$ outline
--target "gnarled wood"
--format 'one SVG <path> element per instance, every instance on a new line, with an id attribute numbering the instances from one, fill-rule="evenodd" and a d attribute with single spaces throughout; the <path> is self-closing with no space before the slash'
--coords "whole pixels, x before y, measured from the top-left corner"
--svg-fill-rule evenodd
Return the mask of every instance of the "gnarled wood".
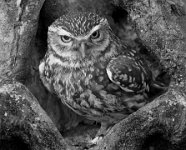
<path id="1" fill-rule="evenodd" d="M 185 12 L 186 4 L 181 0 L 113 0 L 114 4 L 126 10 L 142 44 L 148 49 L 150 53 L 160 60 L 161 64 L 172 77 L 170 87 L 168 92 L 155 99 L 154 101 L 114 126 L 108 134 L 98 146 L 93 148 L 102 150 L 131 149 L 137 150 L 142 149 L 144 143 L 149 136 L 155 133 L 160 133 L 173 145 L 181 149 L 184 149 L 186 126 L 186 92 L 185 88 L 186 82 L 186 57 L 185 53 L 186 42 L 185 38 L 186 34 L 185 22 L 186 22 Z M 38 49 L 31 53 L 34 48 L 33 43 L 37 29 L 38 16 L 44 0 L 29 0 L 25 1 L 21 0 L 13 1 L 0 1 L 0 73 L 1 77 L 0 92 L 0 146 L 8 146 L 2 142 L 9 143 L 13 140 L 18 138 L 23 147 L 20 148 L 37 149 L 73 149 L 67 146 L 64 140 L 52 122 L 44 112 L 35 98 L 28 90 L 25 86 L 17 82 L 11 81 L 6 81 L 7 78 L 15 79 L 19 81 L 25 81 L 29 74 L 34 77 L 27 81 L 27 85 L 39 99 L 45 100 L 48 96 L 46 93 L 42 95 L 42 91 L 46 92 L 39 81 L 37 69 L 39 58 L 32 64 L 35 56 L 30 57 L 30 54 L 38 54 L 37 50 L 44 52 L 44 50 Z M 57 4 L 51 7 L 42 19 L 46 19 L 49 13 L 49 23 L 54 21 L 52 17 L 57 17 L 66 11 L 60 8 L 65 8 L 66 3 L 71 4 L 76 0 L 62 1 L 56 0 Z M 37 68 L 34 73 L 31 72 L 30 64 Z M 60 116 L 56 124 L 65 122 Z M 108 6 L 109 10 L 106 15 L 112 15 L 111 7 Z M 55 13 L 50 15 L 49 11 L 53 11 L 53 8 Z M 82 6 L 89 8 L 86 3 Z M 54 99 L 50 97 L 47 102 Z M 69 113 L 63 109 L 62 112 Z M 37 81 L 33 83 L 36 77 Z M 76 117 L 70 120 L 76 120 Z M 50 109 L 56 108 L 52 106 Z M 50 106 L 51 103 L 46 103 Z M 57 113 L 60 115 L 61 111 Z"/>
<path id="2" fill-rule="evenodd" d="M 17 82 L 11 82 L 15 79 L 19 81 L 25 81 L 25 78 L 28 78 L 30 66 L 29 67 L 31 45 L 35 37 L 37 29 L 40 10 L 43 4 L 44 0 L 29 0 L 25 1 L 21 0 L 11 1 L 12 0 L 4 1 L 4 0 L 0 2 L 0 70 L 0 139 L 0 149 L 33 149 L 37 150 L 44 149 L 68 149 L 63 139 L 57 129 L 41 107 L 36 99 L 28 90 L 25 86 Z"/>
<path id="3" fill-rule="evenodd" d="M 0 145 L 1 149 L 7 149 L 11 148 L 16 149 L 44 150 L 44 149 L 55 150 L 68 150 L 66 149 L 72 150 L 72 148 L 68 148 L 64 140 L 59 132 L 50 119 L 46 114 L 39 104 L 35 98 L 28 90 L 25 86 L 17 82 L 5 81 L 0 85 L 0 136 Z M 18 142 L 12 145 L 11 141 L 15 141 Z"/>

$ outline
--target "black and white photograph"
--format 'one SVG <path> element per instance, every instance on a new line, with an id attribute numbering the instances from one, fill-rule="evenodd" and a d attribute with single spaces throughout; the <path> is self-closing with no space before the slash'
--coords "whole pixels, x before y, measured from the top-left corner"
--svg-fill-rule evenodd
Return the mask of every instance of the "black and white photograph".
<path id="1" fill-rule="evenodd" d="M 0 150 L 186 150 L 186 0 L 0 0 Z"/>

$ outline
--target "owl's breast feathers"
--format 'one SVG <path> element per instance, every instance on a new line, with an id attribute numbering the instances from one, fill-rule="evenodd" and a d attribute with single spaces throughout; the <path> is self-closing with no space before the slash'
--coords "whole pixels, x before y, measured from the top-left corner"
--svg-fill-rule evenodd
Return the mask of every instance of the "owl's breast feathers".
<path id="1" fill-rule="evenodd" d="M 125 55 L 121 55 L 117 57 L 113 58 L 109 61 L 99 62 L 94 63 L 88 67 L 79 68 L 74 69 L 63 66 L 64 62 L 58 58 L 54 58 L 54 56 L 50 55 L 40 64 L 40 75 L 42 80 L 44 84 L 49 90 L 53 89 L 58 96 L 60 97 L 61 101 L 77 113 L 86 116 L 87 118 L 99 121 L 104 121 L 115 122 L 116 120 L 120 120 L 125 117 L 132 112 L 144 105 L 147 102 L 144 99 L 143 91 L 149 88 L 147 83 L 150 78 L 149 71 L 145 68 L 143 63 L 140 59 L 138 60 L 131 57 Z"/>

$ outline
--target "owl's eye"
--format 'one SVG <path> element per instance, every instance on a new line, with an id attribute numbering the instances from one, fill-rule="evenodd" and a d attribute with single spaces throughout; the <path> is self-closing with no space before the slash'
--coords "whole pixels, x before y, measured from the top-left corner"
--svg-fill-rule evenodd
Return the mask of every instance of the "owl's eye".
<path id="1" fill-rule="evenodd" d="M 91 36 L 92 39 L 98 39 L 100 37 L 100 33 L 97 29 L 97 31 L 93 32 Z"/>
<path id="2" fill-rule="evenodd" d="M 71 42 L 72 38 L 68 36 L 64 35 L 61 35 L 61 38 L 62 42 L 67 43 Z"/>

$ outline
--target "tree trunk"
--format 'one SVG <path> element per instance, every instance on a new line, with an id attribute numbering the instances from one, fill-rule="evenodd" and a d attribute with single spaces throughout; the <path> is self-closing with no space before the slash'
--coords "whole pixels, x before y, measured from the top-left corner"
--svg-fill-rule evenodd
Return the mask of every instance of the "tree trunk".
<path id="1" fill-rule="evenodd" d="M 17 82 L 13 81 L 5 81 L 2 83 L 1 81 L 0 94 L 0 119 L 1 117 L 0 124 L 0 148 L 7 150 L 11 149 L 18 150 L 22 149 L 27 150 L 42 150 L 46 149 L 53 150 L 68 150 L 66 149 L 73 150 L 67 146 L 65 142 L 58 130 L 55 126 L 51 120 L 40 106 L 38 102 L 25 86 Z"/>
<path id="2" fill-rule="evenodd" d="M 0 149 L 18 149 L 31 149 L 36 150 L 51 149 L 60 150 L 68 148 L 59 132 L 50 119 L 43 110 L 34 96 L 30 93 L 26 87 L 17 81 L 20 81 L 24 83 L 29 76 L 30 67 L 29 64 L 30 53 L 32 41 L 34 40 L 37 29 L 40 10 L 43 4 L 44 0 L 30 0 L 24 1 L 20 0 L 14 1 L 8 0 L 4 1 L 4 0 L 0 2 L 0 71 L 0 140 Z M 69 148 L 70 150 L 73 148 Z"/>
<path id="3" fill-rule="evenodd" d="M 186 28 L 185 24 L 186 20 L 186 3 L 181 0 L 105 0 L 98 1 L 87 0 L 70 0 L 66 1 L 60 0 L 47 0 L 43 6 L 44 0 L 28 0 L 24 1 L 20 0 L 15 1 L 7 0 L 2 0 L 0 4 L 0 77 L 0 149 L 29 149 L 33 150 L 46 149 L 68 149 L 70 150 L 78 148 L 68 146 L 58 130 L 69 128 L 82 119 L 78 116 L 60 104 L 59 101 L 45 90 L 39 79 L 38 70 L 39 60 L 44 56 L 46 49 L 46 33 L 48 25 L 61 15 L 68 11 L 68 6 L 71 5 L 87 9 L 97 8 L 108 17 L 110 22 L 114 27 L 114 13 L 115 9 L 121 9 L 126 11 L 120 11 L 120 15 L 125 16 L 121 13 L 127 12 L 132 25 L 138 36 L 142 45 L 145 46 L 149 53 L 159 60 L 164 69 L 171 77 L 171 82 L 168 91 L 122 121 L 114 126 L 108 134 L 104 138 L 100 144 L 92 149 L 107 150 L 120 150 L 118 149 L 135 150 L 145 149 L 149 146 L 148 141 L 154 134 L 156 139 L 161 137 L 162 147 L 158 149 L 185 149 L 186 143 L 186 138 L 185 134 L 186 130 L 186 64 L 186 42 L 185 38 L 186 34 Z M 121 31 L 119 27 L 113 30 Z M 39 29 L 42 25 L 43 29 Z M 41 107 L 45 108 L 45 112 Z M 47 115 L 51 116 L 51 120 Z"/>
<path id="4" fill-rule="evenodd" d="M 34 1 L 32 0 L 23 1 L 19 0 L 15 1 L 7 0 L 5 1 L 1 1 L 0 4 L 0 16 L 1 14 L 0 21 L 0 48 L 1 46 L 0 53 L 0 71 L 1 77 L 6 77 L 19 80 L 20 81 L 24 81 L 24 79 L 28 74 L 29 70 L 28 66 L 29 56 L 31 48 L 31 42 L 35 36 L 37 29 L 37 24 L 40 10 L 44 1 L 44 0 L 39 1 L 39 0 Z"/>

